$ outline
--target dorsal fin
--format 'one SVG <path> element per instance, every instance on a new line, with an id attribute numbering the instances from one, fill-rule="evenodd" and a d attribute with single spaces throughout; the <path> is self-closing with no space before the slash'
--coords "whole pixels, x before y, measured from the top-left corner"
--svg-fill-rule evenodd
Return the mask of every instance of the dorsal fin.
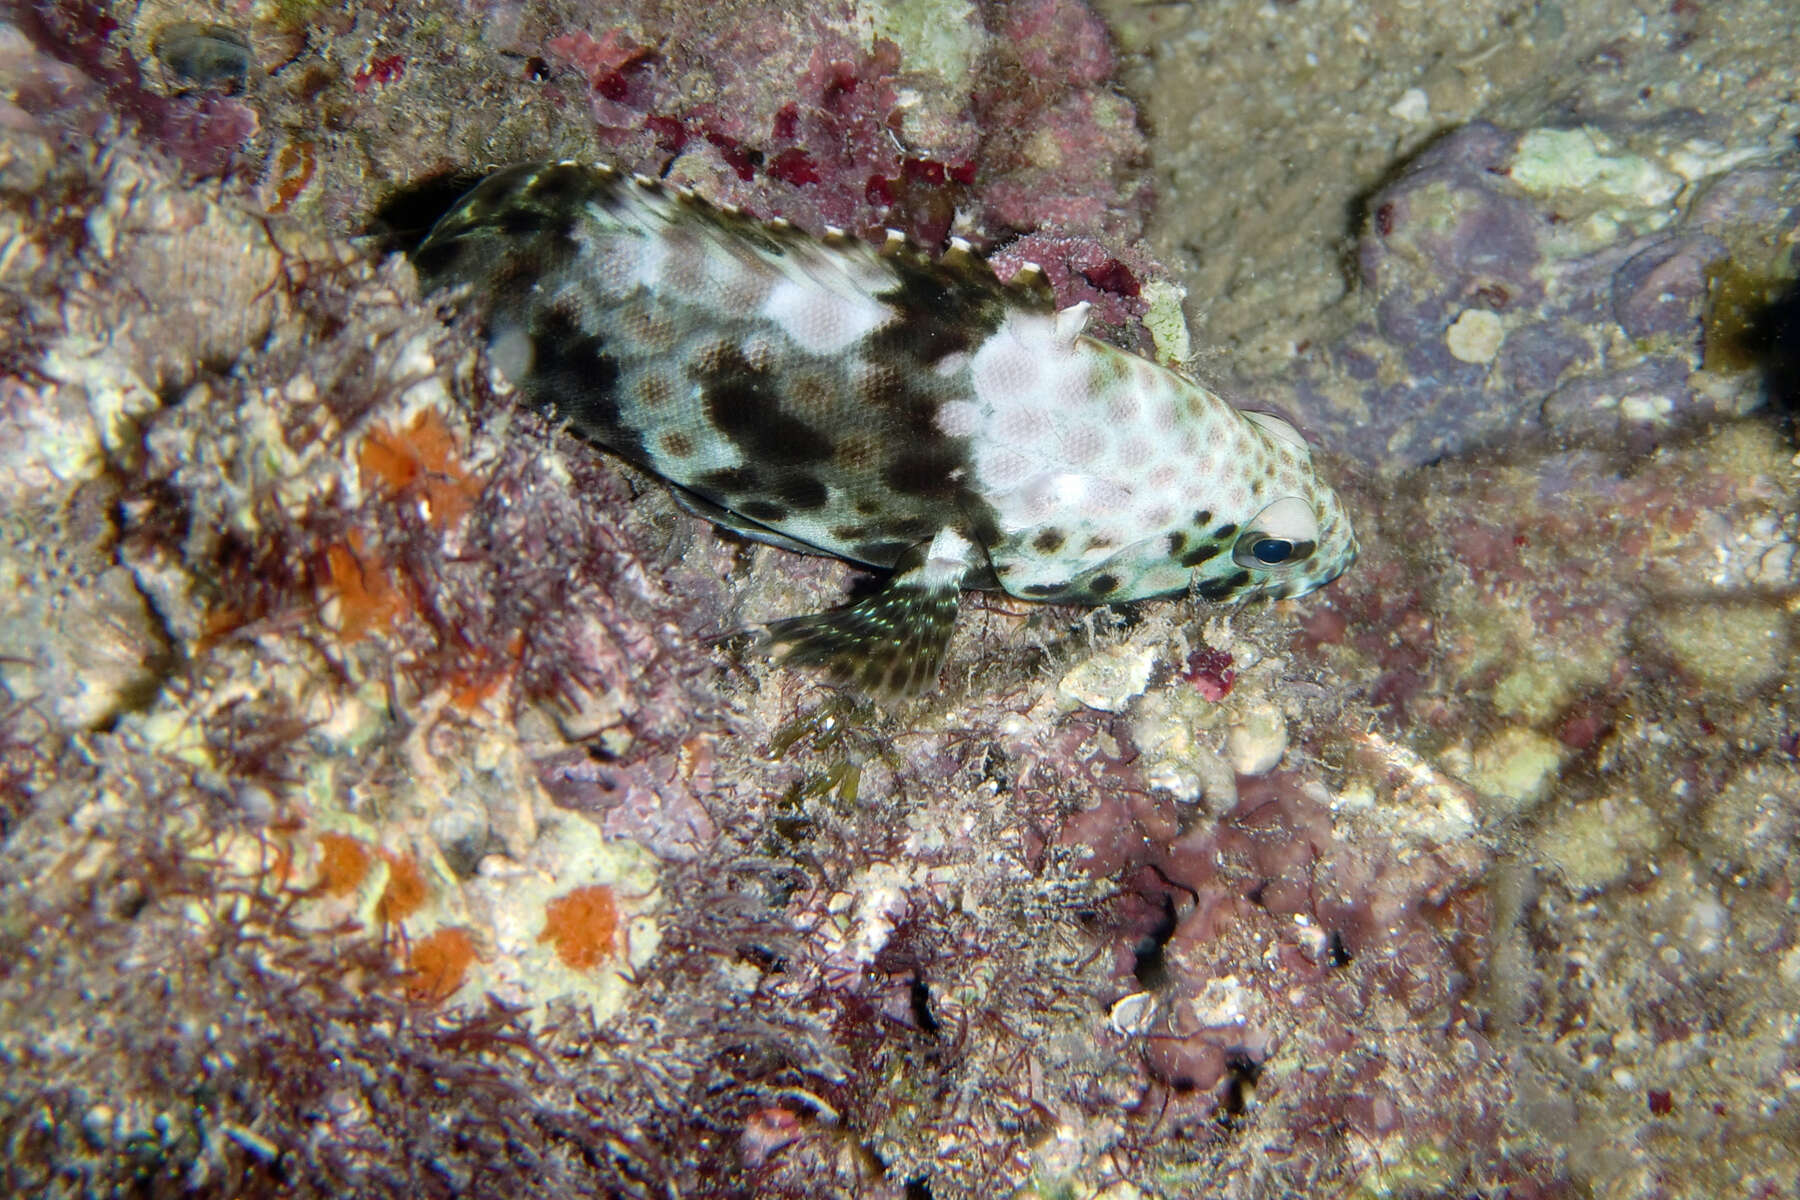
<path id="1" fill-rule="evenodd" d="M 1054 318 L 1053 339 L 1059 347 L 1066 348 L 1072 345 L 1085 329 L 1091 310 L 1091 303 L 1083 301 L 1057 311 Z"/>
<path id="2" fill-rule="evenodd" d="M 967 238 L 952 235 L 941 254 L 921 246 L 903 231 L 889 228 L 882 243 L 871 248 L 864 237 L 836 225 L 827 225 L 815 236 L 782 217 L 758 218 L 735 204 L 711 200 L 694 188 L 641 173 L 628 173 L 609 163 L 562 163 L 513 166 L 494 173 L 434 233 L 440 245 L 461 231 L 481 226 L 496 206 L 504 205 L 513 193 L 530 187 L 545 173 L 591 172 L 591 179 L 605 187 L 623 188 L 627 180 L 633 190 L 659 198 L 721 231 L 744 240 L 779 258 L 811 244 L 850 254 L 872 252 L 889 261 L 901 274 L 967 295 L 985 295 L 995 304 L 1010 305 L 1048 313 L 1054 311 L 1054 298 L 1043 270 L 1035 264 L 1026 263 L 1003 283 L 984 254 Z M 581 202 L 580 188 L 572 196 L 566 191 L 545 203 L 564 204 Z"/>
<path id="3" fill-rule="evenodd" d="M 1047 275 L 1041 266 L 1035 262 L 1025 261 L 1003 285 L 1017 302 L 1028 307 L 1045 309 L 1054 308 L 1055 296 Z"/>

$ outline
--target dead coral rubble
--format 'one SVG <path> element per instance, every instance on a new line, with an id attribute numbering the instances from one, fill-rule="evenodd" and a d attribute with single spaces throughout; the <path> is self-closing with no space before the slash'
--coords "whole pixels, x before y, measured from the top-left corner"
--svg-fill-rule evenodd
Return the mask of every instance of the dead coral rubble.
<path id="1" fill-rule="evenodd" d="M 417 304 L 410 276 L 301 225 L 366 211 L 372 183 L 523 148 L 618 156 L 809 222 L 902 222 L 939 237 L 973 204 L 990 230 L 1034 230 L 1066 298 L 1141 299 L 1155 283 L 1129 247 L 1143 208 L 1138 138 L 1091 13 L 1047 0 L 959 11 L 973 42 L 1003 41 L 991 79 L 917 29 L 826 28 L 831 54 L 784 61 L 779 94 L 742 54 L 683 64 L 653 17 L 715 44 L 737 27 L 711 9 L 569 17 L 488 5 L 476 40 L 376 5 L 297 36 L 278 4 L 241 39 L 279 74 L 186 99 L 120 55 L 155 45 L 157 5 L 134 6 L 114 40 L 79 4 L 37 4 L 33 39 L 0 27 L 12 91 L 0 175 L 0 431 L 5 705 L 0 744 L 0 1187 L 23 1194 L 795 1196 L 1664 1196 L 1768 1193 L 1792 1177 L 1795 960 L 1792 452 L 1755 420 L 1684 432 L 1655 421 L 1655 454 L 1596 444 L 1542 447 L 1358 483 L 1366 556 L 1339 586 L 1298 606 L 1194 621 L 1174 602 L 1110 614 L 976 600 L 938 699 L 898 714 L 878 713 L 718 644 L 730 632 L 841 596 L 846 568 L 734 542 L 677 513 L 656 485 L 560 437 L 497 390 L 468 330 Z M 1694 362 L 1710 241 L 1777 254 L 1793 207 L 1762 207 L 1748 168 L 1692 159 L 1723 191 L 1678 214 L 1663 197 L 1623 207 L 1677 223 L 1558 258 L 1505 256 L 1539 209 L 1481 163 L 1518 163 L 1530 135 L 1473 126 L 1391 185 L 1365 243 L 1370 312 L 1313 378 L 1319 392 L 1389 386 L 1392 363 L 1562 395 L 1560 428 L 1592 428 L 1640 358 Z M 1538 139 L 1535 164 L 1620 158 L 1589 140 Z M 1408 462 L 1494 425 L 1402 430 Z M 745 45 L 777 43 L 793 18 L 759 8 Z M 1440 253 L 1439 219 L 1474 223 L 1467 254 Z M 1435 416 L 1492 415 L 1472 383 Z M 1542 267 L 1598 324 L 1548 303 Z M 255 197 L 212 172 L 261 163 Z M 239 111 L 255 128 L 156 115 Z M 1723 372 L 1698 381 L 1735 404 L 1746 389 Z M 1741 242 L 1714 218 L 1763 213 Z M 498 101 L 447 111 L 459 87 Z"/>
<path id="2" fill-rule="evenodd" d="M 805 744 L 774 765 L 763 758 L 788 680 L 728 679 L 704 637 L 734 626 L 733 546 L 676 516 L 664 498 L 492 394 L 465 333 L 412 301 L 408 274 L 254 213 L 230 189 L 197 189 L 128 137 L 90 154 L 66 127 L 27 121 L 4 182 L 9 306 L 28 317 L 31 343 L 7 368 L 3 442 L 13 461 L 6 556 L 20 571 L 52 537 L 90 603 L 31 609 L 9 662 L 0 1109 L 7 1191 L 356 1194 L 895 1194 L 930 1170 L 944 1193 L 1030 1173 L 1028 1148 L 1085 1079 L 1131 1072 L 1115 1046 L 1074 1036 L 1100 1008 L 1091 945 L 1078 917 L 1095 885 L 1067 863 L 1005 861 L 963 880 L 966 840 L 914 858 L 893 832 L 903 812 L 980 749 L 950 749 L 880 804 L 845 804 L 808 781 L 842 762 Z M 232 303 L 217 321 L 194 321 L 198 292 Z M 1033 1084 L 992 1092 L 1031 1053 Z M 582 785 L 551 800 L 551 777 Z M 112 624 L 142 632 L 102 643 Z M 100 645 L 118 666 L 93 670 Z"/>
<path id="3" fill-rule="evenodd" d="M 232 1193 L 278 1187 L 302 1194 L 889 1195 L 1097 1186 L 1262 1159 L 1254 1149 L 1299 1119 L 1326 1123 L 1265 1179 L 1351 1180 L 1393 1158 L 1395 1098 L 1356 1125 L 1377 1147 L 1349 1154 L 1328 1130 L 1372 1088 L 1360 1050 L 1386 1037 L 1387 1080 L 1456 1078 L 1471 1097 L 1492 1079 L 1451 1070 L 1465 1052 L 1461 951 L 1474 919 L 1448 898 L 1470 868 L 1467 843 L 1437 855 L 1406 830 L 1347 849 L 1311 769 L 1227 796 L 1231 770 L 1182 764 L 1223 755 L 1230 730 L 1260 728 L 1300 667 L 1276 653 L 1271 621 L 1205 635 L 1230 649 L 1233 686 L 1205 691 L 1179 675 L 1201 636 L 1160 614 L 1125 628 L 1097 615 L 1071 638 L 1054 610 L 992 605 L 952 665 L 945 698 L 901 720 L 829 702 L 803 677 L 730 662 L 707 639 L 744 622 L 754 601 L 821 603 L 844 570 L 739 548 L 677 515 L 661 494 L 494 395 L 465 331 L 412 303 L 407 275 L 248 212 L 228 191 L 193 192 L 130 141 L 100 156 L 71 153 L 42 128 L 10 207 L 22 240 L 8 294 L 34 314 L 35 373 L 10 375 L 7 439 L 35 508 L 77 527 L 83 488 L 110 497 L 79 554 L 129 575 L 149 638 L 99 704 L 59 704 L 93 630 L 82 607 L 48 609 L 13 688 L 4 904 L 9 970 L 0 982 L 9 1188 Z M 184 273 L 141 269 L 174 228 L 207 242 L 189 252 L 240 305 L 242 343 L 194 343 Z M 1134 739 L 1154 727 L 1159 781 L 1140 775 Z M 1157 988 L 1143 1020 L 1125 1021 L 1119 1005 Z M 99 246 L 56 231 L 115 228 Z"/>

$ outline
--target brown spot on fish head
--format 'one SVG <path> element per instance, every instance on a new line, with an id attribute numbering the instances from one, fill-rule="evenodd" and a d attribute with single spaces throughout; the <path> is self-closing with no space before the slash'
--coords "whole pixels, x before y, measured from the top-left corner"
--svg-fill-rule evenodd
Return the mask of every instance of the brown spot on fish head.
<path id="1" fill-rule="evenodd" d="M 855 499 L 853 507 L 858 514 L 867 517 L 876 516 L 882 512 L 882 506 L 880 502 L 873 498 L 866 496 Z"/>
<path id="2" fill-rule="evenodd" d="M 1021 594 L 1031 598 L 1046 599 L 1061 595 L 1063 591 L 1063 585 L 1058 584 L 1040 583 L 1025 585 L 1021 590 Z"/>
<path id="3" fill-rule="evenodd" d="M 698 377 L 727 376 L 735 372 L 749 372 L 749 366 L 733 341 L 726 338 L 717 338 L 700 344 L 693 349 L 688 359 L 687 374 Z"/>
<path id="4" fill-rule="evenodd" d="M 1185 551 L 1187 544 L 1187 535 L 1185 531 L 1177 530 L 1167 534 L 1167 553 L 1169 557 L 1177 557 Z"/>
<path id="5" fill-rule="evenodd" d="M 669 292 L 685 298 L 705 298 L 710 290 L 708 284 L 707 248 L 704 242 L 691 227 L 669 223 L 658 233 L 662 252 L 658 267 L 658 282 Z"/>
<path id="6" fill-rule="evenodd" d="M 1064 544 L 1066 539 L 1063 532 L 1054 528 L 1047 528 L 1038 532 L 1031 540 L 1032 547 L 1042 553 L 1047 554 L 1053 554 L 1060 550 Z"/>
<path id="7" fill-rule="evenodd" d="M 674 459 L 685 459 L 693 454 L 695 448 L 691 437 L 685 432 L 678 430 L 672 430 L 663 434 L 658 441 L 658 448 L 662 454 Z"/>
<path id="8" fill-rule="evenodd" d="M 657 306 L 655 298 L 644 291 L 639 277 L 642 258 L 642 247 L 638 239 L 621 234 L 610 233 L 589 237 L 581 253 L 584 281 L 602 302 L 613 305 L 631 300 L 649 307 Z"/>
<path id="9" fill-rule="evenodd" d="M 1110 594 L 1118 589 L 1120 582 L 1116 576 L 1110 573 L 1102 572 L 1091 577 L 1088 581 L 1088 590 L 1098 597 Z"/>
<path id="10" fill-rule="evenodd" d="M 1161 382 L 1156 366 L 1148 360 L 1134 356 L 1130 362 L 1136 389 L 1145 394 L 1153 394 L 1161 390 L 1159 386 Z"/>
<path id="11" fill-rule="evenodd" d="M 913 399 L 907 385 L 907 373 L 915 368 L 888 361 L 877 360 L 864 362 L 856 371 L 853 382 L 857 392 L 858 402 L 869 411 L 886 414 L 903 408 Z"/>
<path id="12" fill-rule="evenodd" d="M 716 259 L 712 261 L 710 285 L 713 294 L 706 298 L 721 311 L 731 313 L 752 313 L 758 310 L 767 299 L 772 288 L 772 275 L 759 264 L 743 264 L 723 262 Z"/>
<path id="13" fill-rule="evenodd" d="M 1136 389 L 1124 386 L 1125 376 L 1131 356 L 1115 353 L 1094 354 L 1089 358 L 1087 378 L 1091 395 L 1113 397 L 1125 403 L 1124 409 L 1109 409 L 1119 421 L 1128 419 L 1137 412 Z"/>

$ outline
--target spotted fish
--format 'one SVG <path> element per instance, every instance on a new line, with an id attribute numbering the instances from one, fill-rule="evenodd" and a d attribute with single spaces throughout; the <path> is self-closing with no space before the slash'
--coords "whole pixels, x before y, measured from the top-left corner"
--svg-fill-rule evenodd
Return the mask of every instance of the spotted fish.
<path id="1" fill-rule="evenodd" d="M 960 588 L 998 589 L 1027 600 L 1102 604 L 1193 590 L 1213 602 L 1301 595 L 1337 577 L 1353 560 L 1357 546 L 1343 505 L 1314 472 L 1305 440 L 1281 418 L 1238 410 L 1190 377 L 1084 335 L 1087 305 L 1056 310 L 1040 278 L 1004 284 L 960 242 L 934 261 L 893 234 L 881 249 L 833 230 L 820 239 L 606 167 L 557 162 L 501 169 L 457 202 L 413 254 L 426 289 L 463 286 L 483 317 L 493 363 L 534 403 L 590 439 L 664 478 L 687 509 L 754 540 L 893 570 L 885 590 L 843 609 L 774 622 L 768 634 L 790 663 L 825 666 L 873 691 L 916 692 L 934 683 L 954 625 Z"/>

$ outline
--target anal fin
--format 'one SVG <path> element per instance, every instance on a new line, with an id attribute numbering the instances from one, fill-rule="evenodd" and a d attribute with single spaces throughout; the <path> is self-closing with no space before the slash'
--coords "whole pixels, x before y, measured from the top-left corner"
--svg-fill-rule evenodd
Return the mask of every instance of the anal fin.
<path id="1" fill-rule="evenodd" d="M 838 678 L 872 692 L 893 695 L 917 695 L 934 686 L 954 628 L 962 582 L 974 560 L 974 545 L 948 528 L 901 559 L 901 567 L 883 590 L 847 608 L 777 621 L 767 627 L 768 642 L 780 651 L 783 665 L 824 667 Z"/>

